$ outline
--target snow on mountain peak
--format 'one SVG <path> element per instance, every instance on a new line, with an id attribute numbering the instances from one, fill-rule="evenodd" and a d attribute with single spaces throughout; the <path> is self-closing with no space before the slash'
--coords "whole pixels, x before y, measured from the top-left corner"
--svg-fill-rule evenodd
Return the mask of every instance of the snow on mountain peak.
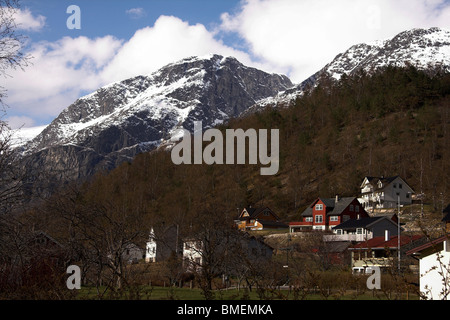
<path id="1" fill-rule="evenodd" d="M 140 151 L 155 147 L 164 140 L 168 140 L 176 128 L 192 129 L 194 121 L 201 120 L 206 128 L 213 126 L 239 114 L 258 100 L 275 94 L 293 85 L 286 76 L 273 75 L 245 66 L 233 57 L 224 57 L 220 55 L 211 54 L 199 57 L 189 57 L 167 65 L 152 73 L 109 84 L 92 93 L 80 98 L 67 108 L 35 138 L 23 147 L 24 154 L 32 154 L 52 147 L 69 146 L 92 149 L 101 154 L 107 154 L 132 147 Z M 99 146 L 97 140 L 103 141 Z"/>

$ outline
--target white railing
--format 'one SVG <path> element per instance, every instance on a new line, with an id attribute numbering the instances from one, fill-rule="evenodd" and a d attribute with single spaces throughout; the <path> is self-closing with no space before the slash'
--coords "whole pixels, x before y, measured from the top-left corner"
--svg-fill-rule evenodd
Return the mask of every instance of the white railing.
<path id="1" fill-rule="evenodd" d="M 324 235 L 324 241 L 328 242 L 335 241 L 356 241 L 360 242 L 361 241 L 365 241 L 371 239 L 372 237 L 371 235 L 363 234 L 344 234 L 340 235 L 334 234 L 332 235 Z"/>

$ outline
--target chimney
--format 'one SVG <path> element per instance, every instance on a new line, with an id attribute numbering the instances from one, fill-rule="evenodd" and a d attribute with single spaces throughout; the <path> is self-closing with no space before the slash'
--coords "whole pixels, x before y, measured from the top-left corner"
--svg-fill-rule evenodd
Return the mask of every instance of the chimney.
<path id="1" fill-rule="evenodd" d="M 336 195 L 335 198 L 335 203 L 339 202 L 339 195 Z"/>
<path id="2" fill-rule="evenodd" d="M 389 230 L 385 230 L 385 240 L 386 242 L 390 240 L 390 231 Z"/>

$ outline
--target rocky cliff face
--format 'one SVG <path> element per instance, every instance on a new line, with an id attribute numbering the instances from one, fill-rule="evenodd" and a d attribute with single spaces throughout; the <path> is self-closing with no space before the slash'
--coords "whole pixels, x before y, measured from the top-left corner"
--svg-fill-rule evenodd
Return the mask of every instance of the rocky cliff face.
<path id="1" fill-rule="evenodd" d="M 272 96 L 293 86 L 290 80 L 285 76 L 267 73 L 245 66 L 234 58 L 215 55 L 204 57 L 192 57 L 166 66 L 151 75 L 137 77 L 108 85 L 93 93 L 79 99 L 67 108 L 35 138 L 21 147 L 24 155 L 25 168 L 30 172 L 49 172 L 54 180 L 73 180 L 89 176 L 100 170 L 109 170 L 124 161 L 131 160 L 136 154 L 154 149 L 170 138 L 176 129 L 182 127 L 192 131 L 194 121 L 202 121 L 204 128 L 212 127 L 232 117 L 236 117 L 258 100 Z"/>

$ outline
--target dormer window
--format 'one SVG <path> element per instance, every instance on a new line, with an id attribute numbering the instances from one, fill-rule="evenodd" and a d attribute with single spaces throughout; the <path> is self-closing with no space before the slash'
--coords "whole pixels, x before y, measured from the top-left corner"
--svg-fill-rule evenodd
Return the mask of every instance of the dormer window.
<path id="1" fill-rule="evenodd" d="M 318 211 L 323 210 L 323 204 L 316 204 L 315 209 L 316 210 Z"/>

